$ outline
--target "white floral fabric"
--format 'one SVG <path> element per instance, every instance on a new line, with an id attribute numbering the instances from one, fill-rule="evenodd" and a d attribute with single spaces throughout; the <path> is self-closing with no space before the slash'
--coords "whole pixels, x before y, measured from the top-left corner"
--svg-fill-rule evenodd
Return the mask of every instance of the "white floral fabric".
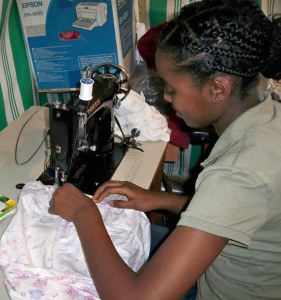
<path id="1" fill-rule="evenodd" d="M 100 299 L 88 271 L 79 239 L 73 224 L 59 217 L 48 213 L 49 201 L 54 191 L 54 186 L 46 186 L 37 181 L 26 184 L 19 196 L 17 212 L 11 221 L 0 242 L 0 267 L 6 276 L 5 283 L 11 299 L 38 300 L 48 300 L 52 299 L 65 300 L 93 300 Z M 124 261 L 136 272 L 148 258 L 150 247 L 150 224 L 145 214 L 138 211 L 113 208 L 107 205 L 98 205 L 108 232 L 116 249 Z"/>

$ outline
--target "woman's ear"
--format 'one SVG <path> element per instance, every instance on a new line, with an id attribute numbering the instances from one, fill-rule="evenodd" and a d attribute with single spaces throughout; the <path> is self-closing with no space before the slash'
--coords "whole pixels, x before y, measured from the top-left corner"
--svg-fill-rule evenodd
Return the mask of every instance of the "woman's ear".
<path id="1" fill-rule="evenodd" d="M 232 91 L 232 86 L 233 88 L 234 81 L 233 77 L 225 75 L 218 75 L 211 80 L 211 88 L 213 99 L 212 101 L 215 103 L 219 103 L 229 99 L 231 95 Z"/>

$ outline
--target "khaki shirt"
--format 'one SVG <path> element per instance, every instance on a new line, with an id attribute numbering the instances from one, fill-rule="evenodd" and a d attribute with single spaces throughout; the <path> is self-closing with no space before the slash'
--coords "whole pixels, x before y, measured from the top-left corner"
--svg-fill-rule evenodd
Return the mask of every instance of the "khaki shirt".
<path id="1" fill-rule="evenodd" d="M 218 140 L 207 160 L 202 163 L 204 169 L 199 176 L 196 185 L 196 192 L 186 211 L 182 213 L 181 218 L 178 224 L 195 228 L 230 239 L 228 244 L 214 262 L 200 279 L 198 284 L 199 290 L 197 298 L 206 300 L 219 299 L 229 300 L 234 299 L 244 300 L 251 299 L 281 299 L 281 104 L 268 99 L 240 115 L 224 132 Z"/>

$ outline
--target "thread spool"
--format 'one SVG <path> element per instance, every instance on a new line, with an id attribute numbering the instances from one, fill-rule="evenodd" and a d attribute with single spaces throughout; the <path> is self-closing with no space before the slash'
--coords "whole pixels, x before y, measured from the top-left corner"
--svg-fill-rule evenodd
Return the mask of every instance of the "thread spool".
<path id="1" fill-rule="evenodd" d="M 79 97 L 81 100 L 88 101 L 92 100 L 92 96 L 93 86 L 94 80 L 90 78 L 82 78 L 80 81 L 80 93 Z"/>

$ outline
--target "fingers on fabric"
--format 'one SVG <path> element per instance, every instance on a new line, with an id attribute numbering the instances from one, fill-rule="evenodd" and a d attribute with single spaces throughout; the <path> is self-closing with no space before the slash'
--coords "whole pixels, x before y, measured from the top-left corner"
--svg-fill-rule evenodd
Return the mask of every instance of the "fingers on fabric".
<path id="1" fill-rule="evenodd" d="M 116 208 L 132 209 L 134 208 L 131 201 L 115 200 L 113 200 L 109 202 L 109 205 Z"/>
<path id="2" fill-rule="evenodd" d="M 102 201 L 103 199 L 111 194 L 118 194 L 122 195 L 127 196 L 127 194 L 124 186 L 124 182 L 118 181 L 110 181 L 101 186 L 96 192 L 93 196 L 93 200 L 98 203 Z"/>

